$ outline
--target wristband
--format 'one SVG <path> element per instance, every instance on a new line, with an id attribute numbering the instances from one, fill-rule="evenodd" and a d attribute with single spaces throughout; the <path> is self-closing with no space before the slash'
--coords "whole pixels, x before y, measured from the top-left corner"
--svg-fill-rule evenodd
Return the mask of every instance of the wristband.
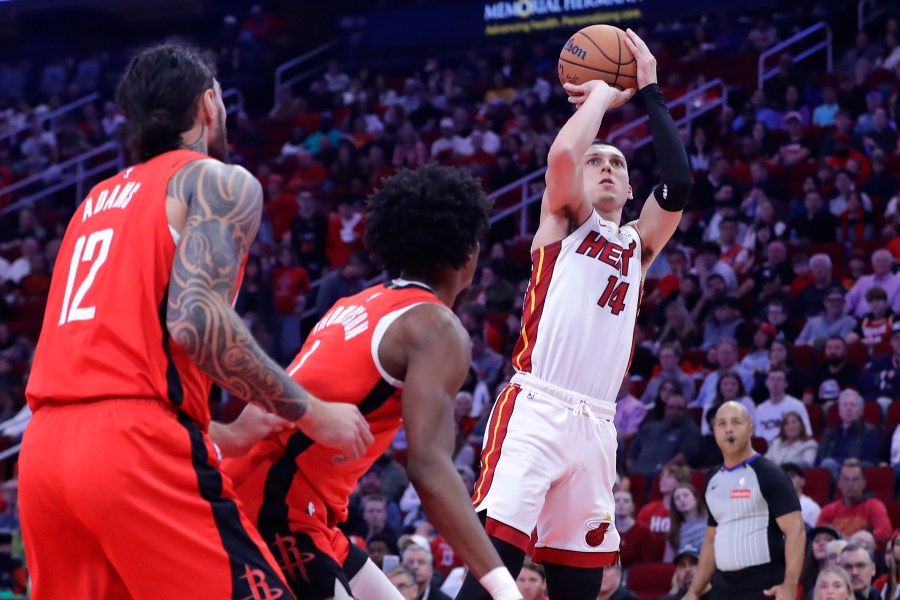
<path id="1" fill-rule="evenodd" d="M 508 570 L 504 567 L 497 567 L 479 579 L 479 582 L 482 586 L 491 596 L 493 600 L 521 600 L 522 595 Z"/>

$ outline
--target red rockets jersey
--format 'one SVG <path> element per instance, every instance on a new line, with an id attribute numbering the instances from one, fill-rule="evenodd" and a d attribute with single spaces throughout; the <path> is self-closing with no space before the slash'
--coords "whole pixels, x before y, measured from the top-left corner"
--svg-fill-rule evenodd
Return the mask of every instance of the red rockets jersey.
<path id="1" fill-rule="evenodd" d="M 46 402 L 87 401 L 105 399 L 150 398 L 170 402 L 188 415 L 205 430 L 209 422 L 208 396 L 212 382 L 169 336 L 165 325 L 168 288 L 178 234 L 170 230 L 166 210 L 167 187 L 172 176 L 190 162 L 210 157 L 187 150 L 176 150 L 127 169 L 95 186 L 73 215 L 61 245 L 52 278 L 46 311 L 26 391 L 29 406 L 36 412 Z"/>
<path id="2" fill-rule="evenodd" d="M 315 514 L 331 526 L 347 518 L 348 499 L 358 480 L 388 447 L 401 424 L 401 402 L 402 382 L 393 378 L 383 369 L 378 359 L 378 347 L 388 327 L 405 312 L 419 304 L 440 302 L 430 290 L 416 283 L 398 282 L 371 287 L 353 296 L 339 300 L 319 321 L 288 369 L 289 374 L 313 395 L 326 401 L 356 404 L 368 422 L 375 440 L 364 457 L 352 462 L 334 460 L 337 451 L 314 443 L 302 432 L 294 430 L 271 435 L 257 445 L 245 456 L 224 461 L 223 470 L 232 478 L 249 516 L 256 521 L 263 532 L 291 519 L 290 513 L 300 510 L 306 517 Z"/>

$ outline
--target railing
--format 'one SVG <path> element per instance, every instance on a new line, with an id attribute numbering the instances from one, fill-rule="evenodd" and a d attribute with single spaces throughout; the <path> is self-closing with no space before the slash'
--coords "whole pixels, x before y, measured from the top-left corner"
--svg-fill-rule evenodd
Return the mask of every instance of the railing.
<path id="1" fill-rule="evenodd" d="M 858 20 L 858 31 L 862 31 L 864 29 L 865 25 L 873 21 L 886 12 L 888 7 L 887 4 L 877 8 L 878 0 L 860 0 L 857 6 Z M 866 7 L 871 7 L 871 12 L 867 15 L 865 14 L 866 10 Z"/>
<path id="2" fill-rule="evenodd" d="M 681 106 L 685 107 L 685 115 L 676 120 L 676 126 L 681 127 L 687 125 L 689 130 L 694 119 L 714 109 L 727 103 L 728 91 L 726 84 L 722 79 L 716 78 L 666 104 L 670 110 Z M 645 115 L 610 134 L 608 138 L 610 142 L 614 142 L 636 128 L 647 125 L 649 121 L 649 117 Z M 653 139 L 648 135 L 635 142 L 633 149 L 637 150 L 650 143 Z M 719 91 L 718 97 L 707 99 L 706 95 L 715 90 Z"/>
<path id="3" fill-rule="evenodd" d="M 329 50 L 343 41 L 341 37 L 330 42 L 326 43 L 280 65 L 275 71 L 274 84 L 274 101 L 277 102 L 280 92 L 285 88 L 325 70 L 325 65 L 321 64 L 308 68 L 301 72 L 297 73 L 301 66 L 305 65 L 307 62 Z M 294 74 L 289 76 L 290 72 Z"/>
<path id="4" fill-rule="evenodd" d="M 229 115 L 244 111 L 244 97 L 242 93 L 238 88 L 233 87 L 222 91 L 222 100 L 226 107 L 226 114 Z"/>
<path id="5" fill-rule="evenodd" d="M 8 214 L 68 187 L 76 186 L 76 202 L 83 200 L 85 180 L 103 172 L 123 170 L 125 163 L 122 147 L 118 143 L 108 142 L 98 147 L 92 149 L 64 162 L 60 163 L 22 180 L 16 182 L 0 190 L 0 197 L 36 186 L 41 188 L 34 193 L 23 197 L 17 201 L 0 209 L 0 215 Z M 113 153 L 113 156 L 96 164 L 89 164 L 94 160 Z M 48 184 L 48 179 L 58 173 L 58 180 Z"/>
<path id="6" fill-rule="evenodd" d="M 18 134 L 31 128 L 33 120 L 36 119 L 42 123 L 48 121 L 51 123 L 51 129 L 54 129 L 56 125 L 56 118 L 63 115 L 81 108 L 86 105 L 99 99 L 99 93 L 92 93 L 80 99 L 62 106 L 54 110 L 41 114 L 37 114 L 27 119 L 24 124 L 16 128 L 4 131 L 0 135 L 0 141 L 10 138 Z"/>
<path id="7" fill-rule="evenodd" d="M 761 53 L 758 63 L 758 88 L 762 89 L 765 81 L 779 72 L 780 67 L 775 67 L 765 70 L 765 59 L 778 54 L 786 48 L 819 32 L 824 31 L 826 36 L 825 40 L 819 42 L 792 56 L 792 62 L 797 63 L 825 48 L 827 56 L 827 71 L 832 71 L 833 55 L 832 29 L 824 22 L 819 22 Z"/>
<path id="8" fill-rule="evenodd" d="M 520 202 L 493 215 L 489 221 L 493 224 L 519 211 L 519 235 L 525 235 L 528 231 L 528 215 L 527 206 L 543 196 L 543 189 L 535 191 L 532 186 L 535 181 L 544 177 L 547 167 L 543 167 L 489 194 L 488 199 L 494 201 L 509 192 L 519 188 L 521 198 Z"/>

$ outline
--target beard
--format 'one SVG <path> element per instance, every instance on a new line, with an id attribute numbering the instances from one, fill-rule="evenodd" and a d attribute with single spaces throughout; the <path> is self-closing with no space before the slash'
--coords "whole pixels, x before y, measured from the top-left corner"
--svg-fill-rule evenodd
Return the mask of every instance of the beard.
<path id="1" fill-rule="evenodd" d="M 826 359 L 826 363 L 831 366 L 838 366 L 844 362 L 844 357 L 827 356 Z"/>
<path id="2" fill-rule="evenodd" d="M 224 113 L 222 113 L 217 120 L 213 135 L 208 143 L 207 154 L 211 157 L 224 163 L 229 164 L 230 158 L 228 150 L 226 126 Z"/>

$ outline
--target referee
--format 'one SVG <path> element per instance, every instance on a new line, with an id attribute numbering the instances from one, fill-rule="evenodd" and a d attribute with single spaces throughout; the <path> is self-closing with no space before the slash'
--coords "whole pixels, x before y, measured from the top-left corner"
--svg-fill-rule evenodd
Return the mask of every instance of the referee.
<path id="1" fill-rule="evenodd" d="M 796 600 L 798 582 L 803 562 L 806 536 L 798 497 L 787 475 L 777 466 L 754 451 L 750 444 L 753 426 L 747 410 L 740 404 L 732 401 L 723 404 L 716 414 L 714 424 L 715 439 L 724 457 L 724 466 L 707 477 L 704 494 L 708 509 L 708 525 L 700 555 L 698 570 L 683 600 L 696 600 L 712 578 L 711 600 L 746 600 L 772 597 L 778 600 Z"/>

